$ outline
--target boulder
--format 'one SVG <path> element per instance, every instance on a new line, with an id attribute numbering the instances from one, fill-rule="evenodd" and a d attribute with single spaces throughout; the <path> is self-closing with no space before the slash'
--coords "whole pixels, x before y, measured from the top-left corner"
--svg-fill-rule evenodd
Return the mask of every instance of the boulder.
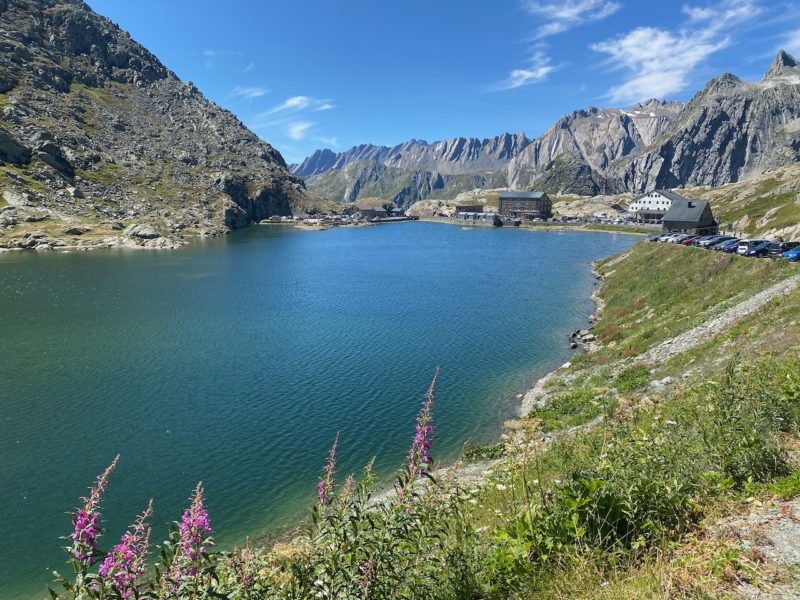
<path id="1" fill-rule="evenodd" d="M 67 235 L 73 235 L 78 236 L 91 231 L 91 228 L 84 226 L 75 226 L 71 226 L 65 227 L 63 231 Z"/>
<path id="2" fill-rule="evenodd" d="M 32 156 L 31 150 L 15 140 L 7 130 L 0 128 L 0 161 L 19 166 L 24 166 L 30 163 Z"/>
<path id="3" fill-rule="evenodd" d="M 127 227 L 123 232 L 123 236 L 144 239 L 155 239 L 161 237 L 160 232 L 153 226 L 149 224 L 134 224 Z"/>

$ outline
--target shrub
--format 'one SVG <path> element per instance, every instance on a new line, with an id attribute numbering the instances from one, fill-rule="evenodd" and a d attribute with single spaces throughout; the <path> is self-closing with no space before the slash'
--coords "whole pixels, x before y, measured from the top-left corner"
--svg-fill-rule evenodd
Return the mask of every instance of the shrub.
<path id="1" fill-rule="evenodd" d="M 615 377 L 614 382 L 615 387 L 623 394 L 627 394 L 637 390 L 648 384 L 650 368 L 645 365 L 635 365 L 624 369 Z"/>

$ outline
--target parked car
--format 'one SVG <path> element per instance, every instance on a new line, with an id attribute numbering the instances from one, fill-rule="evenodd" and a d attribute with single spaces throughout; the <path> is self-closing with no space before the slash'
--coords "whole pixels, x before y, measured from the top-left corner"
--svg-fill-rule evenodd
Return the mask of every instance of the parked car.
<path id="1" fill-rule="evenodd" d="M 792 262 L 797 262 L 800 258 L 800 245 L 799 245 L 785 252 L 781 256 L 781 258 L 786 259 Z"/>
<path id="2" fill-rule="evenodd" d="M 733 236 L 717 235 L 702 241 L 697 245 L 706 249 L 722 241 L 729 240 L 733 239 Z"/>
<path id="3" fill-rule="evenodd" d="M 768 245 L 766 253 L 766 256 L 770 258 L 776 258 L 782 256 L 786 252 L 800 246 L 800 242 L 775 242 Z"/>
<path id="4" fill-rule="evenodd" d="M 713 244 L 708 248 L 715 251 L 722 251 L 725 247 L 733 244 L 734 248 L 738 247 L 739 238 L 734 237 L 732 238 L 726 238 Z"/>
<path id="5" fill-rule="evenodd" d="M 698 237 L 694 240 L 692 245 L 697 246 L 699 247 L 700 243 L 710 239 L 717 236 L 714 236 L 707 235 L 705 236 L 700 236 Z"/>
<path id="6" fill-rule="evenodd" d="M 687 239 L 690 237 L 688 234 L 677 234 L 670 239 L 669 242 L 674 244 L 678 244 Z"/>
<path id="7" fill-rule="evenodd" d="M 689 236 L 683 239 L 678 242 L 680 245 L 687 246 L 691 246 L 698 236 L 694 235 L 689 235 Z"/>
<path id="8" fill-rule="evenodd" d="M 658 237 L 658 241 L 664 243 L 669 242 L 673 237 L 677 235 L 678 234 L 672 233 L 665 233 Z"/>
<path id="9" fill-rule="evenodd" d="M 767 246 L 770 244 L 769 240 L 757 239 L 753 240 L 744 240 L 740 242 L 737 251 L 739 255 L 752 257 L 755 256 L 762 256 L 765 254 Z"/>
<path id="10" fill-rule="evenodd" d="M 739 245 L 742 241 L 738 239 L 735 239 L 725 244 L 720 250 L 726 253 L 737 253 Z"/>

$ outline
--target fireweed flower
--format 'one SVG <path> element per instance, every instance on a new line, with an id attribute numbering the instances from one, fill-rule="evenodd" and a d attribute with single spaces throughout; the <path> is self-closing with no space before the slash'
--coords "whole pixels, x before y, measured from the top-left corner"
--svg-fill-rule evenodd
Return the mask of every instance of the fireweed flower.
<path id="1" fill-rule="evenodd" d="M 73 517 L 73 532 L 69 537 L 72 541 L 70 552 L 73 558 L 77 560 L 81 568 L 86 569 L 94 563 L 97 550 L 97 538 L 101 535 L 99 526 L 100 514 L 99 510 L 101 501 L 108 485 L 110 475 L 118 463 L 119 455 L 117 455 L 112 462 L 97 479 L 95 484 L 90 490 L 88 497 L 81 498 L 83 504 L 81 508 L 77 509 Z"/>
<path id="2" fill-rule="evenodd" d="M 183 580 L 189 577 L 195 577 L 198 573 L 198 567 L 203 554 L 207 552 L 206 544 L 210 545 L 214 542 L 208 537 L 212 532 L 208 513 L 204 505 L 204 489 L 199 482 L 192 495 L 190 507 L 184 511 L 178 527 L 179 536 L 170 568 L 164 577 L 165 592 L 174 593 Z"/>
<path id="3" fill-rule="evenodd" d="M 145 561 L 151 532 L 151 528 L 147 521 L 152 515 L 152 499 L 145 512 L 140 515 L 134 524 L 121 538 L 120 543 L 114 546 L 112 551 L 108 553 L 99 570 L 99 575 L 105 583 L 115 586 L 123 598 L 128 599 L 135 595 L 135 582 L 144 574 L 146 566 Z"/>
<path id="4" fill-rule="evenodd" d="M 408 454 L 408 466 L 411 476 L 421 475 L 432 466 L 432 460 L 430 454 L 430 447 L 433 440 L 432 411 L 436 385 L 439 373 L 439 368 L 437 368 L 430 386 L 426 392 L 422 407 L 417 417 L 416 432 L 411 448 Z"/>
<path id="5" fill-rule="evenodd" d="M 329 452 L 327 461 L 323 471 L 322 475 L 317 484 L 317 494 L 320 502 L 324 505 L 329 505 L 332 501 L 332 497 L 334 485 L 334 479 L 336 460 L 336 455 L 339 439 L 339 433 L 337 432 L 334 442 Z"/>
<path id="6" fill-rule="evenodd" d="M 207 548 L 202 544 L 212 532 L 208 513 L 204 506 L 204 489 L 199 482 L 193 494 L 190 507 L 183 513 L 179 529 L 181 544 L 185 558 L 191 562 L 196 562 L 202 554 L 207 553 Z"/>

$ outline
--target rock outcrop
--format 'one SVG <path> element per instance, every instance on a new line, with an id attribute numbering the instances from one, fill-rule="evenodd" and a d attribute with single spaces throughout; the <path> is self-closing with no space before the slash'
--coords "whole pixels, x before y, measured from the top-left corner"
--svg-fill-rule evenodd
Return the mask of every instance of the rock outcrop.
<path id="1" fill-rule="evenodd" d="M 53 222 L 91 223 L 91 229 L 81 236 L 82 244 L 103 243 L 109 235 L 119 237 L 127 225 L 154 227 L 161 235 L 174 240 L 192 234 L 215 234 L 253 223 L 272 215 L 286 215 L 313 207 L 318 199 L 306 191 L 303 181 L 289 173 L 281 154 L 245 127 L 234 115 L 206 99 L 192 83 L 183 83 L 153 55 L 107 19 L 95 13 L 81 0 L 12 0 L 0 4 L 0 189 L 16 199 L 15 210 L 43 210 Z M 0 246 L 16 247 L 26 229 L 22 225 L 0 228 Z M 154 238 L 127 236 L 128 241 Z M 12 202 L 0 201 L 0 210 Z"/>
<path id="2" fill-rule="evenodd" d="M 619 190 L 644 191 L 653 189 L 693 186 L 715 186 L 753 179 L 768 171 L 800 160 L 800 68 L 794 58 L 780 51 L 762 81 L 754 83 L 745 82 L 730 74 L 721 75 L 708 83 L 704 90 L 695 96 L 665 133 L 643 153 L 630 159 L 617 162 L 606 173 L 607 180 Z"/>

